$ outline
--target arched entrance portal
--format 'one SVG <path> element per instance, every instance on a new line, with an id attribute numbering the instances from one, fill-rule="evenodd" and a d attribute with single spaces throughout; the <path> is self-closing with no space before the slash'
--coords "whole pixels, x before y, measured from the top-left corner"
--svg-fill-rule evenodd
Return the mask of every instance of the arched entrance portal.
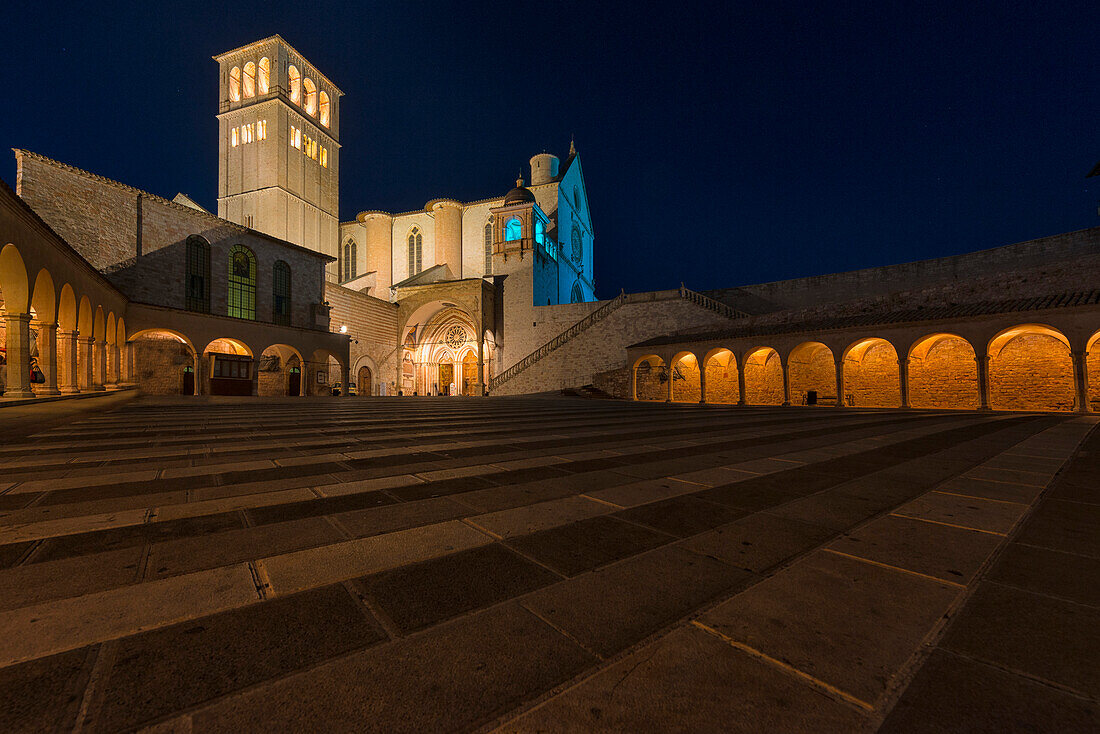
<path id="1" fill-rule="evenodd" d="M 143 393 L 165 395 L 199 395 L 194 350 L 189 340 L 182 334 L 168 330 L 146 330 L 130 336 L 129 340 L 132 345 L 135 377 Z"/>
<path id="2" fill-rule="evenodd" d="M 300 396 L 302 385 L 301 375 L 303 361 L 299 352 L 294 348 L 285 344 L 275 344 L 265 348 L 256 365 L 258 378 L 257 383 L 257 395 L 271 397 L 279 396 Z"/>
<path id="3" fill-rule="evenodd" d="M 251 350 L 242 342 L 229 338 L 219 338 L 208 344 L 204 350 L 204 371 L 209 377 L 209 395 L 247 396 L 255 394 L 253 385 L 258 379 L 258 374 L 255 370 Z"/>
<path id="4" fill-rule="evenodd" d="M 370 367 L 363 366 L 359 368 L 357 376 L 357 392 L 359 396 L 369 396 L 373 394 L 373 376 Z"/>
<path id="5" fill-rule="evenodd" d="M 706 383 L 706 399 L 708 403 L 714 403 L 737 404 L 740 399 L 740 392 L 736 358 L 730 350 L 724 348 L 720 348 L 711 352 L 704 360 Z"/>

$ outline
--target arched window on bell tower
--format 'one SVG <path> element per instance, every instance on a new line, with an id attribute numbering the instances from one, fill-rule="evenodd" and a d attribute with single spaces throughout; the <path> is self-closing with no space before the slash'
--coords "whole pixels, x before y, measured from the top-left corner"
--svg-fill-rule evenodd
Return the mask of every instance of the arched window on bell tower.
<path id="1" fill-rule="evenodd" d="M 505 223 L 505 241 L 516 241 L 522 239 L 522 223 L 519 217 L 512 217 Z"/>
<path id="2" fill-rule="evenodd" d="M 422 253 L 423 237 L 421 232 L 418 227 L 414 227 L 410 232 L 407 239 L 408 259 L 408 276 L 410 277 L 421 272 L 422 268 Z"/>

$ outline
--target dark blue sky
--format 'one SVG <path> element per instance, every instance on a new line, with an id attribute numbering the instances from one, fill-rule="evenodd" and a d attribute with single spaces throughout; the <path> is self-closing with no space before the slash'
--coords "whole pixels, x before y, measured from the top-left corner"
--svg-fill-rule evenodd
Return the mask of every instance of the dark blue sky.
<path id="1" fill-rule="evenodd" d="M 596 279 L 599 295 L 668 287 L 716 288 L 963 252 L 1096 225 L 1100 180 L 1083 178 L 1100 156 L 1100 3 L 912 3 L 842 3 L 815 6 L 802 2 L 623 4 L 590 2 L 512 3 L 501 4 L 374 2 L 358 7 L 343 2 L 182 4 L 108 5 L 81 3 L 18 3 L 4 12 L 5 99 L 0 111 L 0 144 L 30 149 L 168 197 L 182 189 L 210 208 L 216 207 L 217 68 L 210 56 L 278 32 L 342 88 L 341 219 L 364 209 L 409 210 L 439 195 L 472 200 L 503 193 L 531 155 L 546 149 L 564 156 L 572 133 L 583 158 L 596 235 Z M 0 166 L 4 180 L 14 184 L 14 162 Z"/>

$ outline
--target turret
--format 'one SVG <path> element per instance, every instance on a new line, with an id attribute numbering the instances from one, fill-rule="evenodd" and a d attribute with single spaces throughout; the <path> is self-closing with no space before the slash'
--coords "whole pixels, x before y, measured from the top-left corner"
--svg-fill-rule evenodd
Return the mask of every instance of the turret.
<path id="1" fill-rule="evenodd" d="M 555 179 L 558 175 L 559 167 L 559 159 L 555 155 L 544 152 L 534 156 L 530 159 L 531 173 L 531 185 L 538 185 L 548 183 Z"/>

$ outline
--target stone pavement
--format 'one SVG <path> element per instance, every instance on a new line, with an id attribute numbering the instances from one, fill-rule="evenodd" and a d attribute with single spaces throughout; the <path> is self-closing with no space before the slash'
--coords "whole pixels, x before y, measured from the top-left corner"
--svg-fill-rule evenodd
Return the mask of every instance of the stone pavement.
<path id="1" fill-rule="evenodd" d="M 1083 731 L 1100 729 L 1100 490 L 1100 437 L 1093 418 L 1075 416 L 716 407 L 547 398 L 408 398 L 180 401 L 144 398 L 20 437 L 6 415 L 0 469 L 0 731 L 448 731 Z"/>

